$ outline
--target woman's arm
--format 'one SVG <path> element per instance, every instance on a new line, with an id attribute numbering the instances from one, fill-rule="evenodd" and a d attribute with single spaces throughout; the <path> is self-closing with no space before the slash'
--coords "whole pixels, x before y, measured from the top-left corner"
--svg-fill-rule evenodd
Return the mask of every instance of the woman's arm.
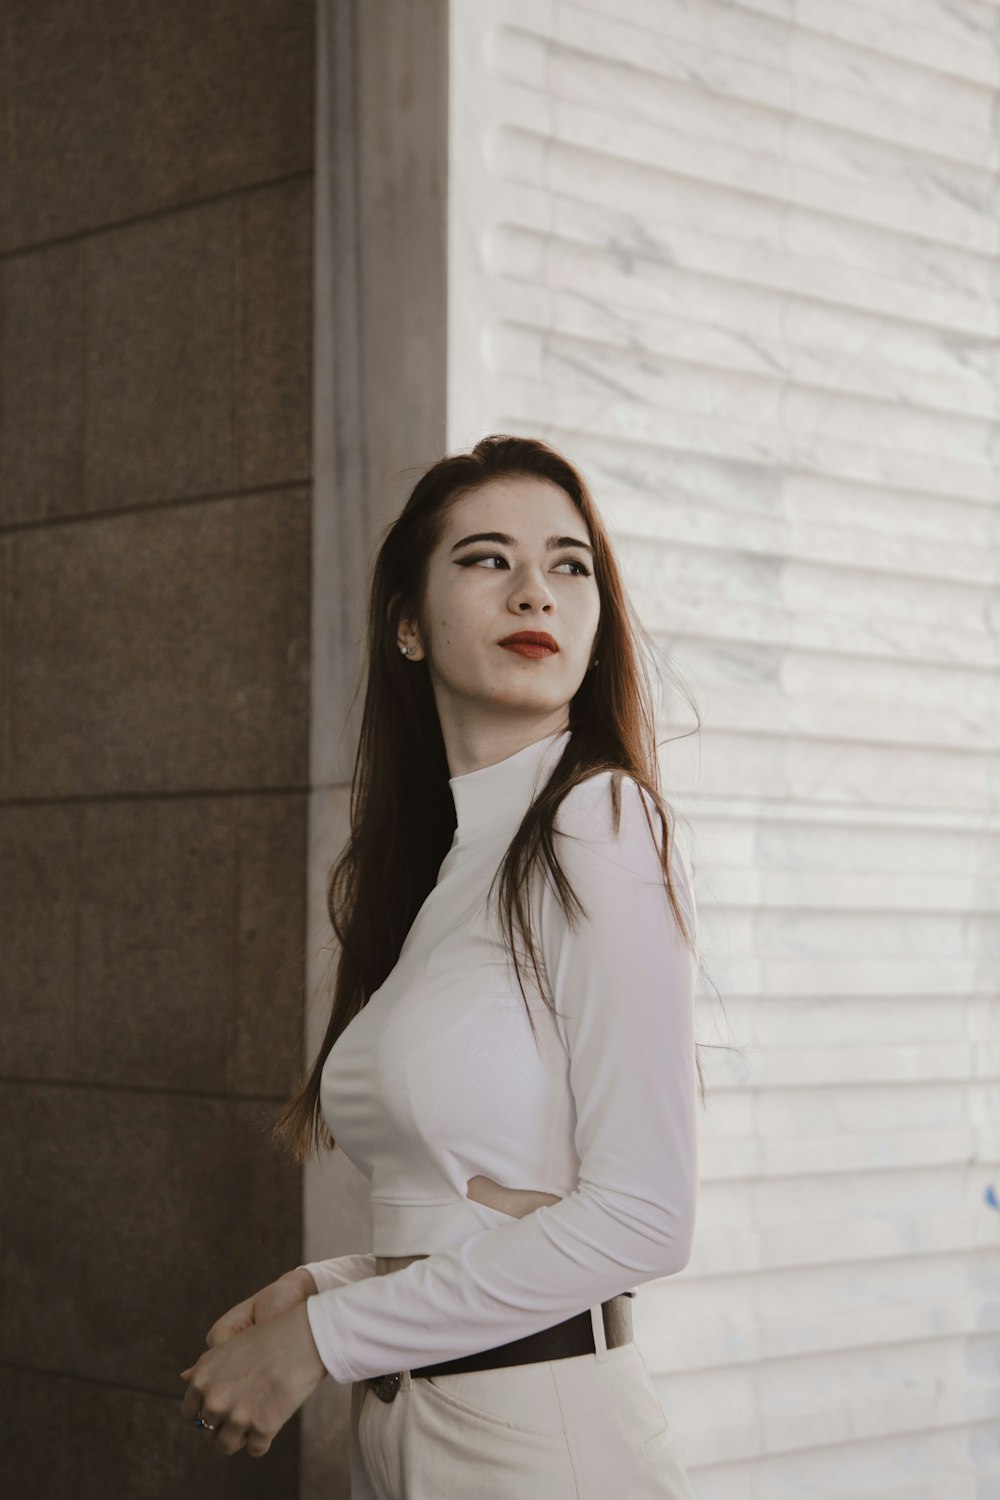
<path id="1" fill-rule="evenodd" d="M 304 1264 L 296 1268 L 296 1273 L 303 1272 L 312 1280 L 312 1293 L 320 1293 L 376 1275 L 374 1252 L 347 1255 L 326 1260 Z"/>

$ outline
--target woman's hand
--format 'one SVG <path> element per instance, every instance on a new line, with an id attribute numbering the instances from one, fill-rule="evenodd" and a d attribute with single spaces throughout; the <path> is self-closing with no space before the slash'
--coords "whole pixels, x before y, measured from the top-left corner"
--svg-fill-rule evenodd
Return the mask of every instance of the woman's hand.
<path id="1" fill-rule="evenodd" d="M 181 1406 L 181 1417 L 193 1421 L 201 1410 L 204 1421 L 215 1428 L 213 1435 L 217 1449 L 230 1456 L 245 1446 L 251 1457 L 266 1455 L 275 1436 L 327 1374 L 311 1333 L 304 1297 L 288 1309 L 232 1334 L 205 1352 L 181 1378 L 191 1374 L 191 1380 Z"/>
<path id="2" fill-rule="evenodd" d="M 285 1274 L 259 1291 L 222 1314 L 211 1327 L 206 1336 L 206 1343 L 209 1348 L 216 1347 L 251 1326 L 269 1321 L 318 1291 L 311 1274 L 302 1267 Z M 187 1378 L 193 1366 L 182 1373 L 182 1378 Z"/>

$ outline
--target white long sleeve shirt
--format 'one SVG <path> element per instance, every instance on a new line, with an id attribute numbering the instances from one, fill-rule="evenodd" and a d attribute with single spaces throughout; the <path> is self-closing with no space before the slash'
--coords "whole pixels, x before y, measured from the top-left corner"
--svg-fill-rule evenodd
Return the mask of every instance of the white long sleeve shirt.
<path id="1" fill-rule="evenodd" d="M 556 852 L 585 910 L 571 929 L 548 876 L 532 892 L 533 928 L 559 1015 L 553 1019 L 522 960 L 523 981 L 539 1035 L 536 1049 L 520 989 L 502 947 L 495 894 L 485 912 L 487 889 L 527 808 L 552 771 L 572 733 L 564 729 L 498 762 L 450 780 L 457 816 L 456 836 L 389 976 L 338 1038 L 323 1067 L 320 1105 L 336 1142 L 372 1183 L 373 1252 L 307 1264 L 320 1290 L 306 1301 L 317 1350 L 332 1378 L 343 1383 L 471 1354 L 539 1332 L 639 1283 L 680 1271 L 690 1258 L 697 1190 L 696 1082 L 693 1027 L 695 965 L 671 910 L 643 801 L 659 834 L 654 807 L 632 778 L 623 777 L 619 833 L 612 828 L 611 773 L 602 772 L 570 791 L 555 816 Z M 467 1181 L 481 1173 L 508 1188 L 540 1190 L 561 1198 L 518 1218 L 467 1197 Z M 674 842 L 671 872 L 690 930 L 698 931 L 688 866 Z M 386 1276 L 375 1276 L 375 1256 L 428 1256 Z"/>

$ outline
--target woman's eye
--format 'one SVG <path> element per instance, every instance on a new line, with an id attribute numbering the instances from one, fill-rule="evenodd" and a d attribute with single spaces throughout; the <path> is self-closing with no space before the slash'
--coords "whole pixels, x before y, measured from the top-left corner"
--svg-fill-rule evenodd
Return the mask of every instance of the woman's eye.
<path id="1" fill-rule="evenodd" d="M 462 565 L 468 565 L 481 563 L 487 561 L 497 560 L 506 566 L 506 558 L 501 554 L 483 554 L 462 559 Z M 579 570 L 578 576 L 590 576 L 589 570 L 577 558 L 567 558 L 557 565 L 561 567 L 567 564 Z"/>

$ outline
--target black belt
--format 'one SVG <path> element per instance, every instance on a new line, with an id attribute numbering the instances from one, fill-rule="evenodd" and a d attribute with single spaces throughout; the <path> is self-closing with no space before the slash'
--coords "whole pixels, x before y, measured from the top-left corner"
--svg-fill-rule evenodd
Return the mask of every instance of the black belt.
<path id="1" fill-rule="evenodd" d="M 561 1323 L 503 1345 L 450 1360 L 412 1369 L 411 1377 L 441 1375 L 539 1362 L 596 1352 L 591 1313 L 588 1309 Z M 628 1290 L 601 1303 L 606 1345 L 610 1349 L 632 1341 L 633 1336 L 631 1299 L 636 1293 Z M 384 1402 L 392 1401 L 400 1387 L 401 1371 L 367 1378 L 366 1382 Z"/>

